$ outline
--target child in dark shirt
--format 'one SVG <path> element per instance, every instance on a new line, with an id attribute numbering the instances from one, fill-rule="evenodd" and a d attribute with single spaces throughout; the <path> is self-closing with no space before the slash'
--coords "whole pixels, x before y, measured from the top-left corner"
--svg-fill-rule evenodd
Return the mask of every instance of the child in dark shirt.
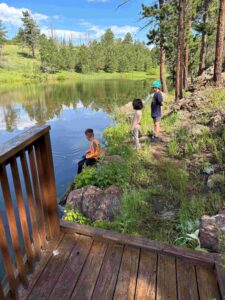
<path id="1" fill-rule="evenodd" d="M 98 140 L 94 138 L 94 133 L 93 129 L 88 129 L 85 131 L 85 135 L 87 139 L 90 143 L 90 149 L 86 151 L 84 156 L 82 160 L 78 162 L 78 174 L 80 174 L 82 172 L 84 165 L 90 166 L 94 165 L 98 161 L 100 154 L 100 144 Z"/>
<path id="2" fill-rule="evenodd" d="M 163 104 L 163 97 L 161 91 L 161 82 L 159 81 L 154 81 L 151 86 L 154 92 L 154 93 L 151 105 L 151 116 L 153 120 L 154 124 L 152 139 L 154 141 L 158 141 L 160 133 L 160 124 L 162 113 L 161 107 Z"/>

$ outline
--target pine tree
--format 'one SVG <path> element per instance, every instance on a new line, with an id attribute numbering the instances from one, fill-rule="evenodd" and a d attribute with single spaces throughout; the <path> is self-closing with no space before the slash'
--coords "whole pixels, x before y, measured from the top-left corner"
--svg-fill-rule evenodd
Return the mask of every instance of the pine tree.
<path id="1" fill-rule="evenodd" d="M 40 32 L 40 31 L 34 19 L 33 19 L 28 11 L 24 11 L 23 13 L 23 17 L 21 19 L 23 23 L 23 27 L 20 30 L 20 35 L 27 46 L 31 49 L 33 59 L 34 57 L 35 59 L 35 50 L 39 40 Z"/>
<path id="2" fill-rule="evenodd" d="M 4 26 L 2 21 L 0 19 L 0 57 L 2 54 L 2 50 L 6 37 L 7 32 Z"/>
<path id="3" fill-rule="evenodd" d="M 185 13 L 185 0 L 179 0 L 179 13 L 178 32 L 177 52 L 177 58 L 176 77 L 176 86 L 175 97 L 176 101 L 182 98 L 183 96 L 183 78 L 184 58 L 184 33 Z"/>
<path id="4" fill-rule="evenodd" d="M 215 55 L 214 74 L 214 80 L 217 85 L 218 85 L 221 83 L 222 77 L 222 69 L 224 49 L 224 43 L 225 23 L 225 0 L 220 0 L 220 6 L 218 20 L 217 29 L 216 48 Z"/>

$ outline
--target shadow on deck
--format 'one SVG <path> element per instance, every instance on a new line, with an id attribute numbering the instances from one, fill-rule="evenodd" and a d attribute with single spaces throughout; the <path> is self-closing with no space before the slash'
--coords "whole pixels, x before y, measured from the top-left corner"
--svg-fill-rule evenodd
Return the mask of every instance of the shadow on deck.
<path id="1" fill-rule="evenodd" d="M 0 299 L 19 299 L 23 300 L 28 299 L 38 300 L 43 299 L 62 300 L 71 299 L 84 300 L 88 299 L 101 300 L 118 299 L 122 300 L 129 299 L 165 299 L 178 299 L 182 300 L 197 299 L 209 300 L 216 299 L 223 299 L 225 281 L 219 267 L 219 256 L 176 247 L 138 237 L 132 237 L 127 235 L 63 221 L 58 221 L 54 174 L 48 125 L 34 128 L 0 147 L 0 178 L 9 230 L 11 243 L 6 233 L 6 226 L 0 213 L 0 248 L 6 275 L 0 286 Z M 13 201 L 8 176 L 7 168 L 11 168 L 11 174 L 15 192 L 16 205 Z M 20 240 L 18 224 L 20 224 L 24 244 L 25 256 Z M 21 176 L 24 176 L 25 193 L 21 185 Z M 18 210 L 19 220 L 16 221 L 15 210 Z M 21 172 L 18 168 L 19 162 L 21 166 Z"/>

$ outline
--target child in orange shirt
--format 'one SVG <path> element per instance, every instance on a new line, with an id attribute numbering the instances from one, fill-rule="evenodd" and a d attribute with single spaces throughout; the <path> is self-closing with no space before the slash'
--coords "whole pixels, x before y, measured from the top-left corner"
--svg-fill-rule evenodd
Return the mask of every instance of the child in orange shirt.
<path id="1" fill-rule="evenodd" d="M 98 161 L 100 154 L 100 144 L 98 140 L 94 138 L 94 133 L 93 129 L 88 129 L 85 131 L 85 135 L 88 141 L 90 141 L 90 149 L 86 151 L 84 156 L 82 160 L 78 162 L 78 174 L 80 174 L 82 172 L 84 165 L 89 166 L 93 166 Z"/>

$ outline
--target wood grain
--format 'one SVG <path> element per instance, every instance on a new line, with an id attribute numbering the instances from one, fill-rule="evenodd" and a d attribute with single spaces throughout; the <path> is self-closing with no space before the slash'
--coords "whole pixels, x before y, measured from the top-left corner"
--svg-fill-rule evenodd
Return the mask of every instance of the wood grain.
<path id="1" fill-rule="evenodd" d="M 1 300 L 5 300 L 6 299 L 4 293 L 3 288 L 1 282 L 0 283 L 0 298 Z"/>
<path id="2" fill-rule="evenodd" d="M 29 275 L 29 285 L 27 289 L 21 289 L 19 292 L 19 299 L 22 300 L 28 299 L 29 294 L 30 294 L 39 278 L 40 278 L 43 271 L 47 265 L 51 258 L 55 249 L 57 249 L 62 240 L 64 236 L 64 234 L 61 234 L 57 239 L 53 239 L 49 242 L 47 244 L 47 248 L 42 251 L 41 260 L 37 263 L 36 264 L 34 272 Z"/>
<path id="3" fill-rule="evenodd" d="M 28 149 L 30 165 L 32 178 L 36 203 L 38 218 L 39 233 L 40 239 L 40 243 L 42 248 L 44 248 L 46 244 L 46 237 L 44 221 L 43 214 L 41 197 L 39 187 L 39 182 L 38 178 L 34 152 L 33 146 L 30 146 Z"/>
<path id="4" fill-rule="evenodd" d="M 30 177 L 25 151 L 23 150 L 20 157 L 21 161 L 22 169 L 23 170 L 25 186 L 27 195 L 28 205 L 30 216 L 31 223 L 33 236 L 33 240 L 36 256 L 39 257 L 40 253 L 40 239 L 38 229 L 38 223 L 35 209 L 34 202 L 33 192 L 32 189 Z"/>
<path id="5" fill-rule="evenodd" d="M 200 299 L 206 300 L 207 299 L 221 299 L 220 297 L 216 279 L 215 274 L 212 268 L 207 268 L 196 266 L 196 271 L 198 287 Z"/>
<path id="6" fill-rule="evenodd" d="M 84 300 L 91 299 L 92 294 L 95 287 L 96 283 L 105 253 L 107 248 L 107 244 L 98 241 L 94 241 L 88 257 L 81 274 L 79 278 L 78 282 L 71 297 L 71 299 L 75 300 L 80 299 Z"/>
<path id="7" fill-rule="evenodd" d="M 14 274 L 14 268 L 11 259 L 8 244 L 7 240 L 4 226 L 1 214 L 0 212 L 0 236 L 1 234 L 0 243 L 0 248 L 3 260 L 3 262 L 7 278 L 11 292 L 11 294 L 14 300 L 18 298 L 17 285 Z"/>
<path id="8" fill-rule="evenodd" d="M 120 267 L 120 263 L 122 258 L 123 250 L 123 246 L 119 244 L 111 244 L 108 248 L 105 257 L 103 261 L 102 267 L 94 290 L 92 298 L 94 299 L 98 299 L 105 300 L 112 299 L 114 293 L 118 275 Z"/>
<path id="9" fill-rule="evenodd" d="M 196 263 L 201 263 L 210 264 L 214 267 L 215 260 L 213 255 L 209 253 L 200 253 L 199 251 L 195 251 L 190 249 L 186 249 L 179 247 L 168 245 L 164 243 L 156 241 L 149 240 L 145 238 L 139 237 L 135 237 L 103 229 L 90 227 L 91 226 L 77 224 L 65 221 L 60 221 L 61 227 L 65 232 L 76 232 L 85 235 L 98 238 L 99 239 L 108 240 L 116 242 L 134 246 L 153 251 L 157 251 L 159 253 L 167 255 L 171 255 L 179 257 L 179 256 L 191 260 Z"/>
<path id="10" fill-rule="evenodd" d="M 183 300 L 195 300 L 199 299 L 198 295 L 198 291 L 196 278 L 195 269 L 194 265 L 186 263 L 183 263 L 181 259 L 177 259 L 176 265 L 177 267 L 177 281 L 178 299 Z"/>
<path id="11" fill-rule="evenodd" d="M 65 235 L 63 239 L 59 245 L 57 249 L 54 250 L 53 255 L 43 271 L 40 277 L 36 283 L 29 297 L 30 300 L 35 300 L 48 299 L 51 293 L 54 288 L 57 281 L 61 274 L 75 243 L 75 235 Z"/>
<path id="12" fill-rule="evenodd" d="M 0 165 L 0 178 L 2 187 L 2 191 L 4 200 L 6 213 L 8 221 L 10 232 L 13 247 L 15 255 L 17 265 L 22 283 L 26 286 L 28 284 L 25 266 L 23 262 L 22 250 L 21 249 L 18 235 L 18 231 L 17 227 L 15 214 L 12 200 L 6 170 L 4 165 Z"/>
<path id="13" fill-rule="evenodd" d="M 146 250 L 141 250 L 138 274 L 138 275 L 135 298 L 137 300 L 155 300 L 156 296 L 156 284 L 157 262 L 157 255 Z"/>
<path id="14" fill-rule="evenodd" d="M 177 298 L 176 276 L 175 259 L 172 257 L 163 255 L 159 255 L 158 257 L 157 278 L 157 295 L 156 299 L 159 300 L 176 300 Z"/>
<path id="15" fill-rule="evenodd" d="M 20 151 L 24 149 L 46 133 L 50 131 L 50 126 L 48 125 L 43 125 L 39 126 L 35 126 L 15 137 L 6 142 L 1 145 L 0 146 L 0 164 L 5 162 L 12 157 L 17 155 Z"/>
<path id="16" fill-rule="evenodd" d="M 84 236 L 78 236 L 75 245 L 65 266 L 49 298 L 49 299 L 56 300 L 61 300 L 61 299 L 65 300 L 70 299 L 70 297 L 73 291 L 78 279 L 90 250 L 92 245 L 92 239 L 88 237 Z"/>
<path id="17" fill-rule="evenodd" d="M 124 250 L 118 278 L 117 282 L 116 291 L 115 289 L 114 299 L 119 300 L 129 300 L 134 299 L 135 291 L 136 287 L 137 275 L 139 260 L 139 249 L 128 246 L 126 246 Z"/>

